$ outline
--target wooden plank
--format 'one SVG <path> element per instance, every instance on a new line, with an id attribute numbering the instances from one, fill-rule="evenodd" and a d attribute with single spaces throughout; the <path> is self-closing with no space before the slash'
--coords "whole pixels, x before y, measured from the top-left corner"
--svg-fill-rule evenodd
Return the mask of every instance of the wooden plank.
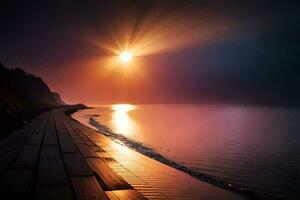
<path id="1" fill-rule="evenodd" d="M 80 138 L 74 138 L 76 139 L 73 138 L 74 143 L 79 144 L 86 144 L 85 141 L 84 141 Z"/>
<path id="2" fill-rule="evenodd" d="M 59 158 L 60 156 L 60 155 L 59 151 L 58 146 L 54 145 L 43 145 L 42 147 L 41 154 L 41 158 Z"/>
<path id="3" fill-rule="evenodd" d="M 135 190 L 131 189 L 132 190 L 116 190 L 112 191 L 119 200 L 129 200 L 127 199 L 134 200 L 144 200 L 148 199 L 146 198 Z"/>
<path id="4" fill-rule="evenodd" d="M 78 200 L 108 200 L 107 196 L 98 183 L 95 177 L 93 176 L 89 177 L 73 177 L 72 180 L 73 186 Z"/>
<path id="5" fill-rule="evenodd" d="M 104 150 L 98 146 L 94 144 L 90 146 L 93 150 L 94 151 L 97 153 L 98 152 L 104 152 Z"/>
<path id="6" fill-rule="evenodd" d="M 41 120 L 41 122 L 39 126 L 36 131 L 34 131 L 27 143 L 30 144 L 40 145 L 42 141 L 43 136 L 44 136 L 46 125 L 48 121 L 50 114 L 49 112 L 48 112 L 44 114 Z"/>
<path id="7" fill-rule="evenodd" d="M 67 132 L 63 126 L 63 124 L 57 123 L 57 128 L 58 126 L 57 132 L 59 140 L 59 142 L 61 149 L 62 152 L 71 152 L 76 153 L 74 152 L 79 152 L 79 151 L 70 135 Z"/>
<path id="8" fill-rule="evenodd" d="M 107 144 L 107 141 L 103 141 L 103 139 L 100 141 L 95 141 L 94 143 L 101 148 L 109 146 Z"/>
<path id="9" fill-rule="evenodd" d="M 90 148 L 87 144 L 77 144 L 78 147 L 80 151 L 83 156 L 84 157 L 88 158 L 89 157 L 100 157 L 92 150 L 94 149 Z"/>
<path id="10" fill-rule="evenodd" d="M 61 158 L 57 157 L 59 158 L 41 158 L 38 172 L 37 183 L 36 195 L 37 199 L 72 199 L 72 196 L 70 188 L 65 170 Z"/>
<path id="11" fill-rule="evenodd" d="M 80 139 L 82 138 L 78 135 L 72 135 L 71 137 L 75 140 L 76 139 Z"/>
<path id="12" fill-rule="evenodd" d="M 63 186 L 67 184 L 67 176 L 65 171 L 64 168 L 62 160 L 59 158 L 42 158 L 41 157 L 38 171 L 37 184 L 43 186 L 51 186 L 58 187 Z"/>
<path id="13" fill-rule="evenodd" d="M 111 156 L 104 151 L 102 152 L 96 152 L 100 158 L 113 158 Z"/>
<path id="14" fill-rule="evenodd" d="M 82 139 L 87 142 L 91 141 L 90 140 L 86 135 L 81 134 Z"/>
<path id="15" fill-rule="evenodd" d="M 14 168 L 32 168 L 36 166 L 38 158 L 39 146 L 40 145 L 25 145 L 22 151 L 17 158 L 14 164 L 13 165 Z"/>
<path id="16" fill-rule="evenodd" d="M 84 158 L 78 153 L 63 153 L 63 157 L 67 170 L 68 174 L 71 176 L 89 176 L 93 175 L 93 174 L 89 166 Z"/>
<path id="17" fill-rule="evenodd" d="M 59 143 L 61 148 L 61 151 L 65 153 L 75 153 L 79 152 L 79 151 L 71 137 L 64 132 L 60 132 L 60 133 L 58 132 Z"/>
<path id="18" fill-rule="evenodd" d="M 75 127 L 79 130 L 85 134 L 88 134 L 92 132 L 98 132 L 96 131 L 95 130 L 80 123 L 74 120 L 72 120 L 72 122 L 74 126 Z"/>
<path id="19" fill-rule="evenodd" d="M 85 142 L 87 143 L 87 144 L 91 146 L 95 144 L 90 140 L 89 140 Z"/>
<path id="20" fill-rule="evenodd" d="M 70 187 L 64 186 L 66 187 L 58 187 L 60 188 L 52 187 L 38 187 L 37 190 L 36 195 L 36 199 L 41 200 L 69 200 L 74 199 L 74 198 L 69 188 Z"/>
<path id="21" fill-rule="evenodd" d="M 19 139 L 21 135 L 25 134 L 28 130 L 29 133 L 31 131 L 27 129 L 29 128 L 25 129 L 18 130 L 12 133 L 6 137 L 0 140 L 0 158 L 11 148 L 16 145 L 16 140 L 18 140 Z"/>
<path id="22" fill-rule="evenodd" d="M 89 136 L 90 140 L 96 143 L 97 142 L 101 143 L 101 141 L 102 143 L 105 136 L 98 132 L 96 132 L 90 135 Z"/>
<path id="23" fill-rule="evenodd" d="M 105 190 L 113 190 L 128 189 L 132 189 L 132 186 L 131 186 L 120 176 L 116 173 L 100 158 L 88 158 L 87 160 L 90 167 L 101 179 L 104 183 L 107 189 Z"/>
<path id="24" fill-rule="evenodd" d="M 110 200 L 119 200 L 119 198 L 112 192 L 114 191 L 105 191 L 106 194 Z"/>
<path id="25" fill-rule="evenodd" d="M 45 144 L 52 145 L 57 145 L 58 141 L 57 143 L 57 138 L 55 124 L 54 113 L 51 113 L 51 115 L 45 132 L 44 141 L 43 143 Z"/>
<path id="26" fill-rule="evenodd" d="M 22 141 L 17 140 L 1 157 L 0 160 L 2 160 L 6 162 L 1 162 L 0 167 L 0 174 L 3 174 L 13 163 L 22 150 L 26 142 L 21 140 Z"/>
<path id="27" fill-rule="evenodd" d="M 74 138 L 81 138 L 80 136 L 74 128 L 69 122 L 70 122 L 70 119 L 65 119 L 64 121 L 64 125 L 68 132 L 74 140 Z"/>
<path id="28" fill-rule="evenodd" d="M 0 174 L 3 174 L 13 163 L 18 155 L 19 155 L 27 141 L 35 130 L 37 129 L 41 122 L 41 119 L 43 115 L 41 115 L 38 117 L 30 123 L 25 126 L 24 128 L 17 131 L 0 141 L 1 149 L 1 151 L 0 160 L 6 161 L 0 164 Z"/>
<path id="29" fill-rule="evenodd" d="M 55 120 L 59 142 L 61 149 L 62 152 L 72 152 L 74 153 L 79 152 L 79 151 L 74 142 L 72 138 L 68 133 L 65 127 L 63 122 L 64 118 L 63 115 L 60 115 L 56 113 L 55 116 Z"/>
<path id="30" fill-rule="evenodd" d="M 102 142 L 104 137 L 105 137 L 105 136 L 98 132 L 88 127 L 83 127 L 82 126 L 84 125 L 81 125 L 82 129 L 81 127 L 80 130 L 88 137 L 90 141 L 95 142 Z"/>
<path id="31" fill-rule="evenodd" d="M 1 180 L 0 183 L 0 193 L 2 197 L 8 197 L 9 195 L 9 199 L 14 199 L 17 197 L 21 197 L 23 198 L 28 197 L 30 192 L 29 189 L 32 182 L 32 176 L 33 170 L 31 169 L 10 169 L 4 176 Z"/>
<path id="32" fill-rule="evenodd" d="M 108 166 L 113 165 L 117 163 L 115 159 L 110 156 L 108 157 L 102 157 L 101 159 L 107 163 L 108 164 L 110 165 Z"/>

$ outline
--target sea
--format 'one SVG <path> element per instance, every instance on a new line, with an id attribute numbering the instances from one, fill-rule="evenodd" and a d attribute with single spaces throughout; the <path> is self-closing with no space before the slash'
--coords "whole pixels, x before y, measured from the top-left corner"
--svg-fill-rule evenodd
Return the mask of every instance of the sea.
<path id="1" fill-rule="evenodd" d="M 185 172 L 193 174 L 203 174 L 221 181 L 244 188 L 267 199 L 300 199 L 300 108 L 233 105 L 170 104 L 138 105 L 126 104 L 114 104 L 110 105 L 99 105 L 92 108 L 81 110 L 71 116 L 77 120 L 107 135 L 116 141 L 155 159 L 158 154 L 169 166 L 182 167 Z"/>

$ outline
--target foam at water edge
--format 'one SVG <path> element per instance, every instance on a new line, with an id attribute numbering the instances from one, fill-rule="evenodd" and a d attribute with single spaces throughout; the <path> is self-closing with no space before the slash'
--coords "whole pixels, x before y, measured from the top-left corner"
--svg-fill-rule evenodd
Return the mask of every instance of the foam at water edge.
<path id="1" fill-rule="evenodd" d="M 197 172 L 183 165 L 169 159 L 165 157 L 159 153 L 154 149 L 142 143 L 136 141 L 132 139 L 126 137 L 120 134 L 113 133 L 109 128 L 99 122 L 95 118 L 91 117 L 89 119 L 89 124 L 93 126 L 97 129 L 103 134 L 107 136 L 119 144 L 127 146 L 131 149 L 135 150 L 144 155 L 163 163 L 167 165 L 182 171 L 199 180 L 204 181 L 223 188 L 243 195 L 248 197 L 255 198 L 256 194 L 242 187 L 225 182 L 217 178 L 218 177 L 211 176 Z"/>

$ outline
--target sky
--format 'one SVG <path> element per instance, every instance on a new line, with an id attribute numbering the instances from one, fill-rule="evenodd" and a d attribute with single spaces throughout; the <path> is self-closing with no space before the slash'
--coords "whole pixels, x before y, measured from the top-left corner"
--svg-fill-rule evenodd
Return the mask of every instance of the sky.
<path id="1" fill-rule="evenodd" d="M 0 5 L 0 62 L 11 68 L 19 67 L 30 73 L 40 76 L 49 86 L 51 90 L 59 92 L 64 100 L 69 103 L 83 102 L 89 104 L 116 103 L 196 103 L 200 102 L 237 103 L 279 105 L 298 105 L 300 101 L 299 87 L 300 83 L 299 38 L 300 28 L 299 24 L 300 18 L 299 6 L 296 1 L 221 1 L 139 0 L 65 0 L 25 1 L 3 0 Z M 133 53 L 133 60 L 126 64 L 120 63 L 119 52 L 128 51 Z"/>

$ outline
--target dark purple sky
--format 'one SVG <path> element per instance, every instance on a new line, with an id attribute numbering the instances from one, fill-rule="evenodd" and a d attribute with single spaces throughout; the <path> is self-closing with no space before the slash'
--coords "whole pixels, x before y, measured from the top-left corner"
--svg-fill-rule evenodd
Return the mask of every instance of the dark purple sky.
<path id="1" fill-rule="evenodd" d="M 48 84 L 52 90 L 58 91 L 67 102 L 83 102 L 87 103 L 120 102 L 150 103 L 173 102 L 226 102 L 277 104 L 300 104 L 299 88 L 300 82 L 299 41 L 300 29 L 299 4 L 286 1 L 225 1 L 221 3 L 217 1 L 149 1 L 143 0 L 127 1 L 83 0 L 58 1 L 54 0 L 44 1 L 21 1 L 7 0 L 0 4 L 0 60 L 6 67 L 18 67 L 42 77 Z M 154 40 L 141 51 L 156 50 L 135 59 L 139 61 L 139 70 L 131 73 L 125 81 L 119 68 L 106 73 L 103 60 L 110 54 L 95 42 L 111 41 L 111 29 L 122 35 L 128 26 L 132 26 L 132 38 L 137 37 L 137 32 L 142 30 L 146 40 Z M 98 67 L 95 61 L 99 61 Z M 149 23 L 149 18 L 153 20 Z"/>

